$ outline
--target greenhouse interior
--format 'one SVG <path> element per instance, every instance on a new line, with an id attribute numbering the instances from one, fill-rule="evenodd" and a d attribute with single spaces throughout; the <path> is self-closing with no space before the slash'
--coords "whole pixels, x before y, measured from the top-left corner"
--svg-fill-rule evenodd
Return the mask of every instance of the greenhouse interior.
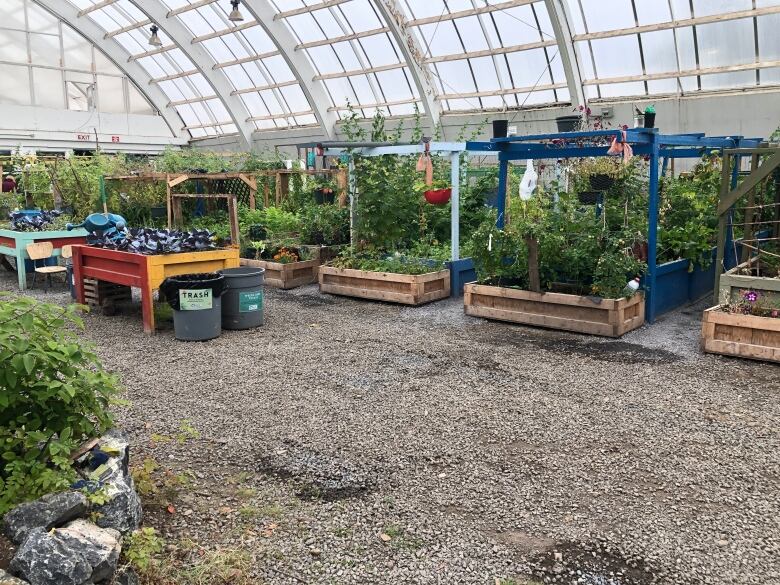
<path id="1" fill-rule="evenodd" d="M 0 10 L 0 288 L 0 585 L 451 585 L 779 585 L 780 570 L 780 0 L 1 0 Z"/>

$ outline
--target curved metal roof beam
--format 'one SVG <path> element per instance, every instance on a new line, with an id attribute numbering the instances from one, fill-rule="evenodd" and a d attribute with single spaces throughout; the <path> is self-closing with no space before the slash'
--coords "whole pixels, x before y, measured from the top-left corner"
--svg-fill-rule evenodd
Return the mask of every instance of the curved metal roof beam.
<path id="1" fill-rule="evenodd" d="M 583 79 L 579 64 L 579 53 L 573 42 L 573 31 L 571 16 L 563 0 L 544 0 L 557 42 L 569 90 L 571 103 L 575 106 L 587 107 L 587 101 L 584 89 Z"/>
<path id="2" fill-rule="evenodd" d="M 302 51 L 296 50 L 297 42 L 285 24 L 276 19 L 277 14 L 273 7 L 268 0 L 243 0 L 242 5 L 255 19 L 274 43 L 287 63 L 301 88 L 326 136 L 332 140 L 335 136 L 335 125 L 339 118 L 336 113 L 328 110 L 331 100 L 323 81 L 316 78 L 317 73 L 307 59 Z"/>
<path id="3" fill-rule="evenodd" d="M 239 133 L 240 141 L 240 147 L 248 150 L 252 149 L 252 134 L 255 128 L 249 119 L 250 115 L 244 104 L 238 96 L 232 95 L 233 88 L 223 70 L 214 67 L 216 63 L 206 49 L 198 43 L 192 43 L 193 36 L 179 20 L 176 16 L 168 18 L 168 9 L 159 2 L 142 2 L 138 0 L 129 1 L 158 25 L 199 70 L 213 89 L 216 95 L 223 103 Z"/>
<path id="4" fill-rule="evenodd" d="M 105 55 L 122 71 L 133 81 L 139 90 L 159 112 L 175 137 L 189 140 L 191 136 L 183 130 L 184 123 L 174 109 L 167 106 L 170 100 L 156 85 L 150 84 L 151 78 L 144 68 L 134 61 L 129 61 L 130 54 L 117 42 L 105 42 L 104 37 L 105 31 L 90 19 L 79 18 L 78 9 L 68 2 L 63 2 L 59 0 L 32 0 L 37 4 L 80 34 Z"/>
<path id="5" fill-rule="evenodd" d="M 441 107 L 440 102 L 436 100 L 436 91 L 432 81 L 430 71 L 424 63 L 425 54 L 406 23 L 403 11 L 397 0 L 375 0 L 375 5 L 397 43 L 411 72 L 412 76 L 424 105 L 427 114 L 434 126 L 438 125 L 441 114 Z"/>

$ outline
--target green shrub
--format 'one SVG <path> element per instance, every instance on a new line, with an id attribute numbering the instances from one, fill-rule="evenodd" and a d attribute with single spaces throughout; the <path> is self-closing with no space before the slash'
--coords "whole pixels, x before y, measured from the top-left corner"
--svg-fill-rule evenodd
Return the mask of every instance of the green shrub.
<path id="1" fill-rule="evenodd" d="M 65 307 L 43 303 L 24 297 L 14 297 L 3 293 L 0 303 L 0 383 L 0 515 L 21 501 L 37 498 L 46 493 L 67 487 L 74 478 L 69 455 L 84 440 L 102 432 L 113 422 L 107 408 L 118 389 L 117 379 L 105 371 L 96 355 L 77 336 L 73 328 L 82 326 L 76 304 Z"/>

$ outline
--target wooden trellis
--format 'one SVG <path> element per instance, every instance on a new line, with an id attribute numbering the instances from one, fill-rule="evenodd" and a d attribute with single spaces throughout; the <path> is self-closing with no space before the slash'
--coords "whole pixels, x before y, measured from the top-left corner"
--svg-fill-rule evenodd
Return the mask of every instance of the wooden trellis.
<path id="1" fill-rule="evenodd" d="M 715 302 L 719 301 L 720 282 L 729 241 L 733 242 L 732 227 L 733 209 L 736 203 L 745 198 L 741 261 L 746 262 L 751 255 L 760 251 L 762 242 L 780 242 L 780 185 L 775 182 L 774 202 L 756 204 L 757 197 L 762 189 L 766 189 L 768 181 L 780 171 L 780 145 L 764 143 L 757 147 L 750 148 L 724 149 L 723 154 L 720 198 L 717 212 L 719 220 L 714 289 Z M 751 171 L 740 184 L 733 186 L 741 157 L 751 157 Z M 772 209 L 772 219 L 763 220 L 756 215 L 765 208 Z M 768 226 L 769 235 L 759 236 L 760 226 Z M 734 263 L 740 262 L 734 255 Z M 732 163 L 737 166 L 732 169 Z"/>

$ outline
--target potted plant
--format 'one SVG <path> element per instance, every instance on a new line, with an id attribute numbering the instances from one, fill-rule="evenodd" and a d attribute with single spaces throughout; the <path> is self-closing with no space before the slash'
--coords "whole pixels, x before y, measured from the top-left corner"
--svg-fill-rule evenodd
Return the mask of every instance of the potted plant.
<path id="1" fill-rule="evenodd" d="M 331 204 L 335 202 L 335 197 L 337 186 L 333 179 L 316 178 L 313 182 L 313 191 L 315 202 L 320 205 L 325 204 Z"/>
<path id="2" fill-rule="evenodd" d="M 607 157 L 601 156 L 580 161 L 576 166 L 576 173 L 581 177 L 588 180 L 590 186 L 593 191 L 606 191 L 612 188 L 617 180 L 624 174 L 624 165 L 621 158 L 615 157 Z"/>
<path id="3" fill-rule="evenodd" d="M 422 181 L 415 183 L 415 191 L 421 192 L 428 203 L 434 205 L 445 205 L 450 201 L 452 190 L 449 182 L 442 180 L 434 180 L 432 184 L 428 185 Z"/>

